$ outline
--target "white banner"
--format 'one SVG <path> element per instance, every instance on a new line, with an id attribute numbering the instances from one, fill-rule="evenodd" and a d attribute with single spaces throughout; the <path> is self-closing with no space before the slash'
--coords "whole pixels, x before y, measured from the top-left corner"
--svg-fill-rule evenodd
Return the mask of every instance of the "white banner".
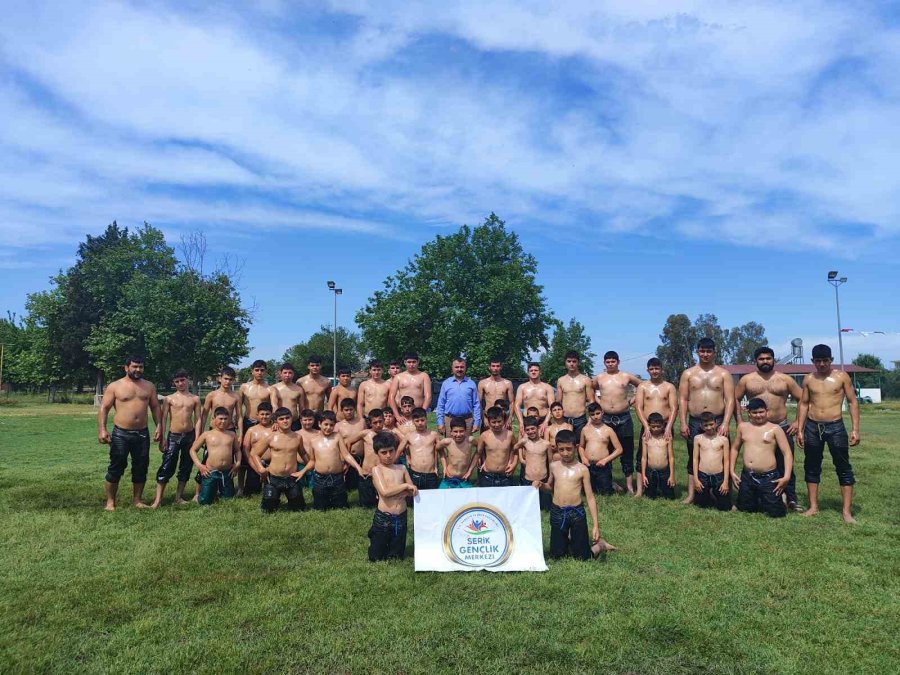
<path id="1" fill-rule="evenodd" d="M 532 487 L 518 487 L 423 490 L 416 499 L 414 510 L 415 571 L 547 571 L 544 559 L 538 492 Z"/>

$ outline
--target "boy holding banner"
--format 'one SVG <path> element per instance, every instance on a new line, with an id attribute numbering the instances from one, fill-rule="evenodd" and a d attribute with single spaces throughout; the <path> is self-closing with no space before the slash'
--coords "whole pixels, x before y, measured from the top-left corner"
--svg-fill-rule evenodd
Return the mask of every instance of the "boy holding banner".
<path id="1" fill-rule="evenodd" d="M 394 462 L 397 441 L 393 434 L 381 431 L 373 436 L 372 443 L 379 462 L 372 470 L 372 480 L 378 496 L 378 503 L 368 535 L 370 542 L 368 557 L 371 562 L 392 559 L 401 559 L 405 557 L 407 530 L 407 503 L 405 499 L 414 497 L 418 492 L 404 466 Z"/>

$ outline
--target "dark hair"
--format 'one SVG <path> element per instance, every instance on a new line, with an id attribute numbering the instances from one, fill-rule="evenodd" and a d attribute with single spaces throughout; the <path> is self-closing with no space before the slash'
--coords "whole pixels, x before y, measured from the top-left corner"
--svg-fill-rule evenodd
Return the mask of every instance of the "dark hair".
<path id="1" fill-rule="evenodd" d="M 229 366 L 224 366 L 220 372 L 220 377 L 225 375 L 229 376 L 233 378 L 237 375 L 233 368 Z"/>
<path id="2" fill-rule="evenodd" d="M 708 411 L 706 411 L 700 414 L 700 420 L 701 424 L 712 421 L 712 422 L 716 422 L 716 418 L 714 414 Z"/>
<path id="3" fill-rule="evenodd" d="M 503 359 L 503 358 L 497 355 L 494 356 L 490 358 L 489 364 L 492 364 L 497 363 L 502 364 L 504 360 Z"/>
<path id="4" fill-rule="evenodd" d="M 565 353 L 564 358 L 565 359 L 574 358 L 580 361 L 580 356 L 578 352 L 574 350 L 570 350 Z"/>
<path id="5" fill-rule="evenodd" d="M 595 402 L 591 402 L 586 406 L 586 410 L 588 414 L 592 414 L 597 411 L 602 409 L 599 403 Z"/>
<path id="6" fill-rule="evenodd" d="M 812 359 L 819 359 L 832 358 L 832 352 L 830 346 L 823 344 L 817 344 L 812 349 Z"/>
<path id="7" fill-rule="evenodd" d="M 350 375 L 352 374 L 350 368 L 340 367 L 337 371 L 337 375 Z"/>
<path id="8" fill-rule="evenodd" d="M 367 416 L 370 421 L 374 419 L 381 418 L 383 419 L 383 413 L 381 409 L 376 408 L 370 411 Z"/>
<path id="9" fill-rule="evenodd" d="M 427 417 L 427 411 L 421 407 L 417 407 L 412 410 L 411 415 L 411 419 L 421 419 Z"/>
<path id="10" fill-rule="evenodd" d="M 317 418 L 316 412 L 311 409 L 306 408 L 300 411 L 299 418 Z"/>
<path id="11" fill-rule="evenodd" d="M 775 355 L 774 351 L 768 346 L 763 346 L 756 349 L 753 356 L 754 361 L 760 356 L 764 354 L 768 354 L 770 356 L 774 359 Z"/>
<path id="12" fill-rule="evenodd" d="M 251 369 L 254 369 L 258 367 L 262 367 L 267 369 L 267 363 L 263 360 L 259 359 L 254 361 L 251 365 Z"/>
<path id="13" fill-rule="evenodd" d="M 461 417 L 455 416 L 450 418 L 449 429 L 458 428 L 466 428 L 467 424 L 465 419 Z"/>
<path id="14" fill-rule="evenodd" d="M 213 417 L 223 416 L 230 417 L 230 414 L 227 408 L 220 406 L 214 410 Z"/>
<path id="15" fill-rule="evenodd" d="M 553 401 L 550 405 L 551 410 L 558 407 L 558 408 L 562 408 L 563 407 L 561 402 L 557 401 Z"/>
<path id="16" fill-rule="evenodd" d="M 292 415 L 291 411 L 285 407 L 280 407 L 275 410 L 273 416 L 277 419 L 285 417 L 291 417 Z"/>
<path id="17" fill-rule="evenodd" d="M 145 356 L 138 354 L 131 354 L 126 357 L 125 362 L 126 367 L 131 364 L 141 364 L 141 365 L 145 363 Z"/>
<path id="18" fill-rule="evenodd" d="M 618 353 L 615 351 L 608 351 L 604 354 L 603 359 L 604 361 L 608 359 L 614 359 L 617 361 L 621 360 L 620 359 Z"/>
<path id="19" fill-rule="evenodd" d="M 500 407 L 496 405 L 488 408 L 485 414 L 488 420 L 499 419 L 505 418 L 504 410 Z"/>
<path id="20" fill-rule="evenodd" d="M 394 366 L 399 367 L 402 365 L 400 361 L 398 360 L 391 360 L 389 364 L 389 366 Z"/>
<path id="21" fill-rule="evenodd" d="M 322 357 L 316 354 L 310 354 L 307 360 L 307 364 L 316 364 L 321 365 L 322 361 Z"/>
<path id="22" fill-rule="evenodd" d="M 336 423 L 337 421 L 335 413 L 329 410 L 321 413 L 318 416 L 319 421 L 329 420 L 333 423 Z"/>
<path id="23" fill-rule="evenodd" d="M 711 349 L 715 350 L 716 346 L 715 341 L 708 337 L 702 337 L 697 343 L 696 349 Z"/>
<path id="24" fill-rule="evenodd" d="M 462 363 L 467 365 L 467 361 L 465 357 L 460 355 L 461 356 L 458 356 L 454 357 L 453 362 L 456 363 Z"/>
<path id="25" fill-rule="evenodd" d="M 495 406 L 499 407 L 504 410 L 504 413 L 508 411 L 510 407 L 509 401 L 505 398 L 500 398 L 495 400 L 494 405 Z"/>
<path id="26" fill-rule="evenodd" d="M 523 428 L 539 426 L 539 422 L 537 417 L 531 416 L 526 416 L 523 420 Z"/>
<path id="27" fill-rule="evenodd" d="M 372 441 L 373 450 L 377 453 L 384 449 L 392 449 L 396 448 L 397 441 L 396 436 L 392 433 L 383 431 L 374 435 Z"/>
<path id="28" fill-rule="evenodd" d="M 279 371 L 289 370 L 293 372 L 297 372 L 294 366 L 291 362 L 284 362 L 280 367 Z"/>
<path id="29" fill-rule="evenodd" d="M 270 412 L 270 414 L 273 410 L 272 404 L 268 401 L 261 401 L 257 407 L 257 411 L 261 410 Z"/>
<path id="30" fill-rule="evenodd" d="M 749 400 L 747 407 L 747 411 L 752 411 L 760 409 L 767 409 L 767 404 L 762 398 L 756 397 Z"/>
<path id="31" fill-rule="evenodd" d="M 351 408 L 356 408 L 356 401 L 353 399 L 348 397 L 341 400 L 339 406 L 340 409 Z"/>
<path id="32" fill-rule="evenodd" d="M 665 424 L 665 418 L 658 412 L 652 412 L 647 418 L 648 424 L 658 423 Z"/>
<path id="33" fill-rule="evenodd" d="M 646 364 L 648 368 L 652 366 L 661 367 L 662 367 L 662 363 L 660 359 L 656 357 L 651 357 L 647 362 L 647 364 Z"/>
<path id="34" fill-rule="evenodd" d="M 414 405 L 414 399 L 410 396 L 402 396 L 400 400 L 400 404 L 401 406 L 407 403 L 407 400 L 410 404 Z"/>
<path id="35" fill-rule="evenodd" d="M 389 415 L 394 416 L 394 414 L 393 409 L 389 407 L 384 407 L 381 411 L 383 415 Z"/>
<path id="36" fill-rule="evenodd" d="M 527 414 L 532 410 L 536 411 L 539 415 L 539 409 L 535 406 L 529 406 L 526 410 L 526 414 Z"/>
<path id="37" fill-rule="evenodd" d="M 540 363 L 536 362 L 528 362 L 526 370 L 531 368 L 532 367 L 536 367 L 540 369 L 541 369 Z"/>
<path id="38" fill-rule="evenodd" d="M 178 369 L 172 377 L 173 381 L 177 379 L 189 379 L 189 375 L 186 370 L 182 369 Z"/>
<path id="39" fill-rule="evenodd" d="M 374 359 L 369 362 L 368 367 L 370 369 L 374 367 L 383 367 L 382 363 L 379 359 Z"/>
<path id="40" fill-rule="evenodd" d="M 566 429 L 562 429 L 556 434 L 555 441 L 556 445 L 563 444 L 576 444 L 576 436 L 573 430 Z"/>
<path id="41" fill-rule="evenodd" d="M 406 352 L 403 356 L 403 361 L 410 360 L 414 360 L 418 361 L 419 357 L 417 353 L 413 351 L 408 351 L 410 352 Z"/>

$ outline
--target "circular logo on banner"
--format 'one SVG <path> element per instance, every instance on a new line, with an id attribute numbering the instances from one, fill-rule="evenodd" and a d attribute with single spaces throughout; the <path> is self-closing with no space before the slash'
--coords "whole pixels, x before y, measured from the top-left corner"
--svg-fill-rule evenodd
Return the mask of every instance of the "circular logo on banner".
<path id="1" fill-rule="evenodd" d="M 459 509 L 449 518 L 444 530 L 443 541 L 445 555 L 452 561 L 462 565 L 474 567 L 490 567 L 500 565 L 508 559 L 513 549 L 513 532 L 508 520 L 499 510 L 492 506 L 481 504 L 470 504 Z"/>

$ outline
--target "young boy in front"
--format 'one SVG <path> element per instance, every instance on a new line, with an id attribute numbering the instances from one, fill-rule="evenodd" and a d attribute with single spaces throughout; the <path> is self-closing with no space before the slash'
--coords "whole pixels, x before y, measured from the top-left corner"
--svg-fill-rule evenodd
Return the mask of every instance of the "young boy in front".
<path id="1" fill-rule="evenodd" d="M 383 431 L 374 435 L 372 442 L 379 462 L 372 470 L 372 478 L 378 497 L 378 503 L 368 535 L 370 542 L 368 557 L 371 562 L 390 559 L 401 559 L 405 557 L 407 530 L 407 499 L 411 499 L 419 493 L 403 465 L 395 463 L 397 443 L 396 438 L 393 434 Z"/>
<path id="2" fill-rule="evenodd" d="M 214 503 L 217 493 L 224 499 L 234 498 L 235 492 L 233 478 L 237 473 L 241 464 L 240 447 L 237 435 L 228 428 L 232 421 L 231 413 L 224 407 L 219 407 L 214 410 L 212 422 L 214 428 L 205 432 L 196 439 L 189 452 L 192 460 L 202 478 L 199 493 L 198 501 L 202 506 Z M 206 446 L 206 456 L 203 464 L 199 459 L 197 452 L 202 446 Z"/>
<path id="3" fill-rule="evenodd" d="M 486 411 L 486 417 L 488 421 L 488 428 L 479 435 L 477 446 L 477 450 L 479 458 L 479 487 L 508 487 L 513 485 L 511 477 L 518 462 L 518 455 L 513 449 L 517 441 L 516 435 L 505 427 L 505 418 L 502 408 L 493 406 Z"/>
<path id="4" fill-rule="evenodd" d="M 403 396 L 400 401 L 399 408 L 401 415 L 405 420 L 403 423 L 396 426 L 396 433 L 403 437 L 410 433 L 414 432 L 416 428 L 411 416 L 414 408 L 414 399 L 410 396 Z M 393 416 L 396 421 L 396 416 Z"/>
<path id="5" fill-rule="evenodd" d="M 332 411 L 326 411 L 320 414 L 319 425 L 320 429 L 307 450 L 309 455 L 309 463 L 313 470 L 313 505 L 316 510 L 327 510 L 335 508 L 348 508 L 347 491 L 344 478 L 345 464 L 349 464 L 358 474 L 363 471 L 350 453 L 340 435 L 335 432 L 336 416 Z"/>
<path id="6" fill-rule="evenodd" d="M 328 409 L 336 413 L 338 421 L 347 419 L 344 415 L 344 402 L 348 399 L 353 401 L 354 412 L 357 407 L 357 391 L 351 388 L 351 370 L 343 367 L 338 370 L 338 383 L 332 390 L 329 396 L 328 405 Z"/>
<path id="7" fill-rule="evenodd" d="M 790 478 L 793 467 L 793 457 L 784 432 L 779 425 L 769 422 L 767 405 L 762 398 L 753 398 L 748 403 L 747 409 L 750 422 L 738 423 L 736 435 L 731 448 L 730 464 L 732 481 L 738 486 L 737 507 L 739 511 L 750 512 L 764 511 L 769 517 L 785 517 L 786 508 L 781 496 Z M 743 446 L 744 451 L 743 468 L 739 478 L 736 473 L 736 462 Z M 784 472 L 782 476 L 778 469 L 775 452 L 781 452 L 784 458 Z"/>
<path id="8" fill-rule="evenodd" d="M 273 427 L 273 415 L 272 406 L 269 401 L 263 401 L 258 404 L 256 411 L 256 420 L 254 424 L 245 430 L 242 446 L 243 461 L 246 467 L 242 496 L 249 496 L 261 492 L 262 484 L 260 475 L 256 469 L 256 464 L 251 459 L 253 447 L 263 439 L 272 435 L 276 431 Z M 269 457 L 264 455 L 261 459 L 264 463 Z"/>
<path id="9" fill-rule="evenodd" d="M 587 407 L 589 420 L 582 431 L 579 449 L 580 461 L 588 467 L 593 494 L 610 495 L 614 493 L 612 474 L 612 462 L 624 452 L 615 431 L 603 422 L 603 411 L 598 403 L 592 402 Z"/>
<path id="10" fill-rule="evenodd" d="M 590 476 L 587 468 L 576 460 L 576 438 L 573 430 L 563 429 L 556 435 L 556 447 L 561 459 L 550 462 L 548 481 L 534 481 L 533 487 L 552 493 L 552 504 L 550 508 L 550 556 L 555 559 L 570 555 L 577 559 L 586 560 L 591 558 L 592 547 L 587 534 L 587 520 L 583 503 L 585 497 L 587 501 L 593 524 L 591 537 L 596 551 L 615 549 L 603 541 L 600 534 L 597 505 L 591 486 Z"/>
<path id="11" fill-rule="evenodd" d="M 467 432 L 466 418 L 458 417 L 451 417 L 449 425 L 449 437 L 439 441 L 437 446 L 444 476 L 438 488 L 443 489 L 468 488 L 473 487 L 470 478 L 476 466 L 476 457 L 475 449 L 472 444 L 472 438 Z"/>
<path id="12" fill-rule="evenodd" d="M 520 482 L 522 486 L 532 485 L 535 481 L 546 482 L 548 475 L 548 464 L 550 445 L 545 439 L 540 438 L 539 433 L 540 419 L 536 416 L 527 416 L 523 419 L 524 437 L 519 440 L 515 447 L 521 465 Z M 542 490 L 539 494 L 539 501 L 541 510 L 548 510 L 550 506 L 550 494 Z"/>
<path id="13" fill-rule="evenodd" d="M 359 506 L 366 508 L 376 507 L 377 497 L 372 477 L 372 470 L 378 463 L 378 455 L 374 448 L 374 437 L 383 431 L 384 425 L 384 417 L 381 409 L 376 408 L 371 411 L 368 416 L 369 427 L 348 438 L 346 444 L 351 445 L 361 442 L 363 446 L 363 456 L 361 464 L 362 472 L 359 476 L 358 483 L 358 498 Z"/>
<path id="14" fill-rule="evenodd" d="M 642 456 L 641 465 L 639 469 L 641 473 L 641 482 L 645 489 L 644 493 L 648 498 L 653 499 L 662 496 L 668 499 L 675 499 L 674 491 L 675 481 L 674 475 L 675 467 L 674 453 L 671 435 L 667 440 L 665 436 L 666 420 L 659 412 L 653 412 L 647 417 L 647 421 L 650 434 L 644 445 L 646 451 Z"/>
<path id="15" fill-rule="evenodd" d="M 167 484 L 178 469 L 176 493 L 174 504 L 185 504 L 184 491 L 191 472 L 192 463 L 189 451 L 191 446 L 201 431 L 201 406 L 199 397 L 190 393 L 188 375 L 185 370 L 178 370 L 173 377 L 173 381 L 176 391 L 163 399 L 161 420 L 160 424 L 165 430 L 168 419 L 168 431 L 165 446 L 160 441 L 160 449 L 163 453 L 163 458 L 156 477 L 157 483 L 155 499 L 151 504 L 151 508 L 157 508 L 161 503 Z"/>
<path id="16" fill-rule="evenodd" d="M 694 504 L 702 508 L 715 508 L 721 511 L 731 511 L 729 451 L 728 437 L 718 436 L 718 424 L 714 414 L 707 411 L 700 415 L 702 433 L 696 436 L 693 445 L 693 476 L 688 478 L 694 480 L 695 490 Z"/>
<path id="17" fill-rule="evenodd" d="M 290 408 L 280 407 L 274 413 L 276 428 L 274 432 L 260 439 L 253 447 L 251 459 L 259 476 L 267 481 L 262 489 L 261 509 L 265 513 L 273 513 L 279 508 L 282 494 L 287 497 L 287 508 L 292 511 L 299 511 L 305 509 L 305 503 L 301 481 L 304 475 L 314 467 L 313 461 L 308 462 L 302 470 L 297 470 L 303 459 L 303 440 L 299 434 L 291 430 L 293 418 Z M 266 452 L 270 452 L 269 466 L 263 466 L 262 459 Z"/>
<path id="18" fill-rule="evenodd" d="M 412 482 L 419 490 L 426 489 L 437 489 L 439 485 L 437 473 L 437 445 L 441 438 L 437 432 L 427 429 L 427 413 L 424 408 L 414 408 L 411 412 L 411 418 L 414 425 L 414 431 L 406 435 L 399 445 L 399 454 L 407 453 L 407 464 Z"/>
<path id="19" fill-rule="evenodd" d="M 555 438 L 557 433 L 561 430 L 566 429 L 573 430 L 573 426 L 564 419 L 564 411 L 562 403 L 556 401 L 551 404 L 549 417 L 544 434 L 545 440 L 547 440 L 551 448 L 551 461 L 557 461 L 559 458 L 555 450 Z"/>

